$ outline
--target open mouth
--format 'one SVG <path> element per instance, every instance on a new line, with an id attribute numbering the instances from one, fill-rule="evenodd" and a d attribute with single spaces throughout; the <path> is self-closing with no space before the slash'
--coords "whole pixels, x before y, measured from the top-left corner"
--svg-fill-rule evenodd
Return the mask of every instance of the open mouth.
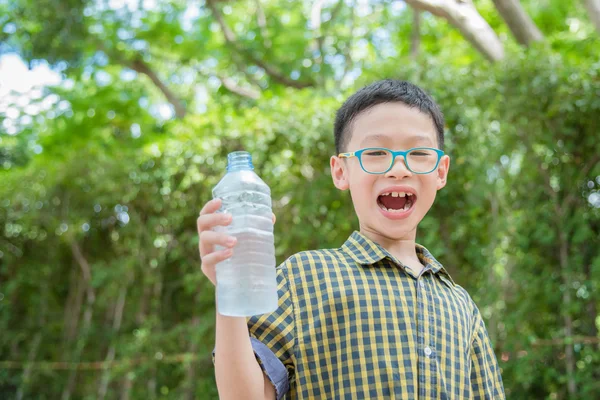
<path id="1" fill-rule="evenodd" d="M 408 211 L 416 202 L 416 197 L 413 193 L 403 192 L 391 192 L 387 193 L 384 193 L 378 196 L 377 200 L 378 206 L 385 211 L 392 212 L 397 212 L 399 213 Z"/>

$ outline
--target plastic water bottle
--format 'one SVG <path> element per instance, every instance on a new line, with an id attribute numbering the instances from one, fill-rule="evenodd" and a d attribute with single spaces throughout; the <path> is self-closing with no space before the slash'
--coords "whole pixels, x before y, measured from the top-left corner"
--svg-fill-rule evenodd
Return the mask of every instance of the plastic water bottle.
<path id="1" fill-rule="evenodd" d="M 223 201 L 219 212 L 226 212 L 232 215 L 231 225 L 215 229 L 237 238 L 237 242 L 230 258 L 216 265 L 216 291 L 218 312 L 223 315 L 232 316 L 252 316 L 275 311 L 278 305 L 272 212 L 271 194 L 270 189 L 253 170 L 251 155 L 243 150 L 228 154 L 227 173 L 213 190 L 213 198 L 219 198 Z"/>

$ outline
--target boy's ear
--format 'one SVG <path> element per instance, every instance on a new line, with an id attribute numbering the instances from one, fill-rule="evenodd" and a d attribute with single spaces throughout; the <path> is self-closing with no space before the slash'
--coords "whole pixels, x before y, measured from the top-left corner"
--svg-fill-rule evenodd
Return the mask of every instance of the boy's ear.
<path id="1" fill-rule="evenodd" d="M 437 171 L 437 179 L 438 183 L 437 184 L 437 189 L 439 190 L 446 186 L 447 180 L 447 179 L 450 163 L 450 158 L 448 155 L 444 155 L 440 160 L 440 162 Z"/>
<path id="2" fill-rule="evenodd" d="M 334 185 L 340 190 L 347 190 L 349 187 L 347 172 L 343 160 L 336 156 L 331 156 L 330 163 L 331 173 Z"/>

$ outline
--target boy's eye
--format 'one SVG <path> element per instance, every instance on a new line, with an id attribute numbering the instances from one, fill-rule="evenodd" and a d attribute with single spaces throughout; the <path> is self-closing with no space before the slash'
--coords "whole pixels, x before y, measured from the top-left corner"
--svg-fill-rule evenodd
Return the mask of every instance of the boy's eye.
<path id="1" fill-rule="evenodd" d="M 425 157 L 429 156 L 433 156 L 435 154 L 431 151 L 425 150 L 414 150 L 416 151 L 412 151 L 408 154 L 411 156 Z"/>
<path id="2" fill-rule="evenodd" d="M 389 153 L 383 150 L 371 150 L 363 153 L 363 155 L 368 156 L 385 156 L 389 154 Z"/>

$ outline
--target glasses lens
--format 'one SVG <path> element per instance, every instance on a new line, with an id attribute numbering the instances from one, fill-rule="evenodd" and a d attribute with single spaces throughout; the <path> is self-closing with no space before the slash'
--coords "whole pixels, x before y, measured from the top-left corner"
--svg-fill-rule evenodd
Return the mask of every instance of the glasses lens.
<path id="1" fill-rule="evenodd" d="M 382 173 L 388 170 L 391 164 L 392 160 L 392 154 L 388 150 L 382 149 L 368 149 L 363 152 L 361 156 L 361 160 L 362 166 L 367 172 L 374 173 Z"/>
<path id="2" fill-rule="evenodd" d="M 413 171 L 417 173 L 428 173 L 434 170 L 438 161 L 438 155 L 435 151 L 428 149 L 415 149 L 408 153 L 407 161 L 409 168 Z"/>

